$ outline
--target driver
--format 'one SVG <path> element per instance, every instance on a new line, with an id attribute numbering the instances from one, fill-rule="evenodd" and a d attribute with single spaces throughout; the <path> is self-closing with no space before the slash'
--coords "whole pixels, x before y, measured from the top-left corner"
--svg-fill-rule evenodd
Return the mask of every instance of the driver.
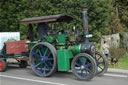
<path id="1" fill-rule="evenodd" d="M 47 35 L 48 30 L 52 29 L 46 24 L 48 23 L 39 23 L 37 27 L 37 30 L 39 34 L 39 39 L 40 41 L 43 40 L 44 36 Z"/>

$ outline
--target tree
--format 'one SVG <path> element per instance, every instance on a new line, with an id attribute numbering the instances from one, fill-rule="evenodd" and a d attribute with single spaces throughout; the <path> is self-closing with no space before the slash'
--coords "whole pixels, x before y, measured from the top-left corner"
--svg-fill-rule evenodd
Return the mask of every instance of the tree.
<path id="1" fill-rule="evenodd" d="M 127 12 L 128 8 L 128 1 L 126 0 L 110 0 L 110 2 L 109 6 L 112 6 L 113 11 L 111 13 L 111 20 L 109 29 L 107 30 L 109 34 L 117 33 L 125 31 L 128 31 L 128 23 L 127 25 L 128 21 L 128 10 Z"/>
<path id="2" fill-rule="evenodd" d="M 88 12 L 89 28 L 89 32 L 93 34 L 94 36 L 94 38 L 92 38 L 93 41 L 98 42 L 101 36 L 101 34 L 105 34 L 104 31 L 109 25 L 110 20 L 110 16 L 111 8 L 112 7 L 108 6 L 108 0 L 19 0 L 1 0 L 0 5 L 1 6 L 0 11 L 0 24 L 1 22 L 0 28 L 4 28 L 5 29 L 0 29 L 0 31 L 20 31 L 21 33 L 21 37 L 22 39 L 26 39 L 26 33 L 27 25 L 20 25 L 19 22 L 22 19 L 30 17 L 43 16 L 66 13 L 73 15 L 75 19 L 70 23 L 60 23 L 56 25 L 58 31 L 59 30 L 63 28 L 71 31 L 74 25 L 75 25 L 77 29 L 79 29 L 80 32 L 82 32 L 82 21 L 81 12 L 82 8 L 88 8 Z M 36 28 L 36 26 L 34 23 L 34 28 Z M 36 33 L 36 29 L 34 29 L 35 31 Z"/>

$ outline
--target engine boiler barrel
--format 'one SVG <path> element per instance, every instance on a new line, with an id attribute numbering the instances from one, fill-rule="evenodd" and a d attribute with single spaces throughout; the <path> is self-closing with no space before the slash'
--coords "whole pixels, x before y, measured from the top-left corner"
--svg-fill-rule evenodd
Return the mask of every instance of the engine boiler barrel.
<path id="1" fill-rule="evenodd" d="M 87 53 L 93 56 L 94 56 L 95 52 L 95 47 L 93 43 L 91 42 L 89 43 L 81 43 L 83 44 L 74 45 L 69 48 L 73 53 L 74 54 L 76 55 L 80 53 Z"/>

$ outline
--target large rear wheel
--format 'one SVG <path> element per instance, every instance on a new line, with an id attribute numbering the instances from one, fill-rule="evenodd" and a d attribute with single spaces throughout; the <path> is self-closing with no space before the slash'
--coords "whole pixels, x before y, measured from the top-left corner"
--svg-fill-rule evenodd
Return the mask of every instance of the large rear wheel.
<path id="1" fill-rule="evenodd" d="M 96 63 L 94 59 L 92 58 L 93 57 L 85 53 L 81 53 L 77 55 L 76 55 L 73 60 L 72 63 L 72 71 L 75 76 L 79 79 L 84 80 L 90 80 L 95 76 L 96 70 Z"/>
<path id="2" fill-rule="evenodd" d="M 96 74 L 100 76 L 101 76 L 107 71 L 108 67 L 108 61 L 104 54 L 102 52 L 96 51 L 95 58 L 97 66 L 97 73 Z"/>
<path id="3" fill-rule="evenodd" d="M 46 42 L 41 42 L 43 43 L 39 43 L 35 45 L 32 49 L 30 53 L 30 63 L 32 68 L 36 75 L 41 76 L 48 77 L 46 76 L 51 76 L 56 70 L 56 65 L 57 67 L 56 62 L 57 62 L 56 59 L 56 51 L 54 47 L 50 44 Z"/>

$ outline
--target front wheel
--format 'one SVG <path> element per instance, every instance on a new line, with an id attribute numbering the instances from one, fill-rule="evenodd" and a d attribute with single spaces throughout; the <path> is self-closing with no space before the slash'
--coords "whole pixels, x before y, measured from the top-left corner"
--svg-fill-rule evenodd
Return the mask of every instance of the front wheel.
<path id="1" fill-rule="evenodd" d="M 7 65 L 5 61 L 6 60 L 0 59 L 0 72 L 4 72 L 6 69 Z"/>
<path id="2" fill-rule="evenodd" d="M 73 60 L 72 62 L 72 66 L 70 67 L 72 67 L 72 71 L 75 76 L 79 79 L 84 80 L 90 80 L 95 76 L 96 70 L 96 63 L 94 59 L 92 58 L 93 57 L 85 53 L 81 53 L 77 55 L 76 55 Z"/>

